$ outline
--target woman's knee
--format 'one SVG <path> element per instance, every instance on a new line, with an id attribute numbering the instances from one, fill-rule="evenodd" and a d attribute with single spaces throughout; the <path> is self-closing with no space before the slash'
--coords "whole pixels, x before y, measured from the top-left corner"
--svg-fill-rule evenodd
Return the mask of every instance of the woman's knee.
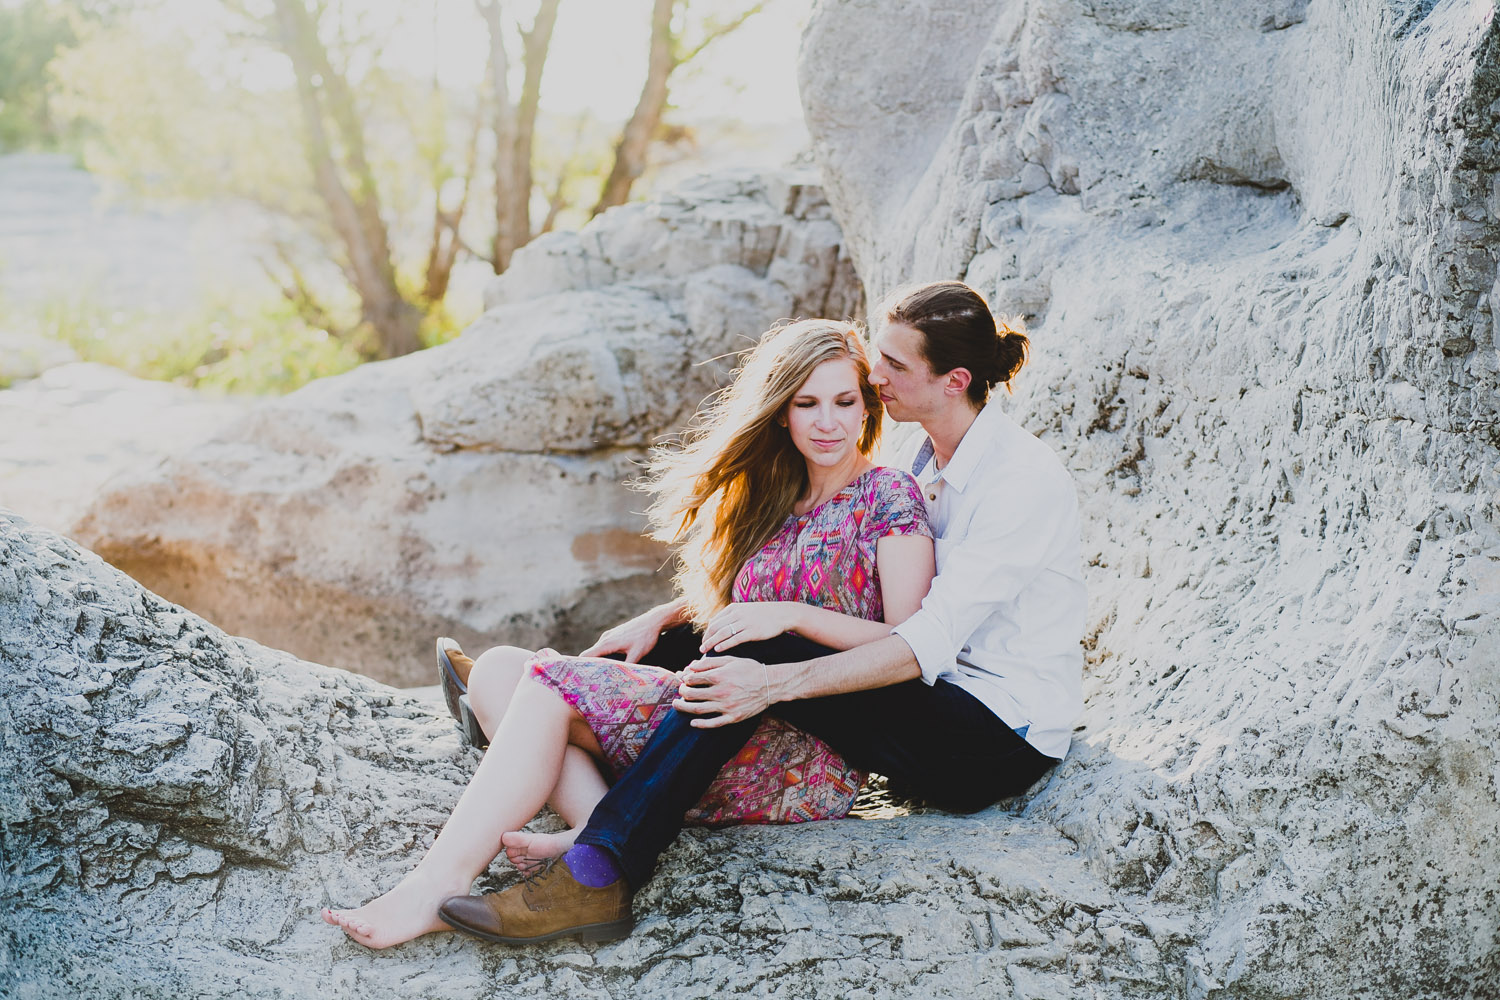
<path id="1" fill-rule="evenodd" d="M 522 674 L 525 663 L 533 655 L 532 651 L 512 646 L 498 646 L 488 649 L 476 659 L 468 683 L 469 691 L 490 692 L 498 690 L 508 693 L 514 690 Z"/>

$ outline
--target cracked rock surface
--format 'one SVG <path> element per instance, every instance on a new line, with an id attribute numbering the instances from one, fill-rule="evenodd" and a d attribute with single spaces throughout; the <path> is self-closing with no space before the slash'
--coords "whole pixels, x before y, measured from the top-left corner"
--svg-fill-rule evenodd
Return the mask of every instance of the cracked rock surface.
<path id="1" fill-rule="evenodd" d="M 69 540 L 0 513 L 0 824 L 7 870 L 0 902 L 0 996 L 13 997 L 713 997 L 731 993 L 796 997 L 973 996 L 1027 990 L 1056 997 L 1055 982 L 1107 980 L 1147 993 L 1171 982 L 1188 938 L 1188 917 L 1167 905 L 1113 892 L 1068 839 L 1014 807 L 963 817 L 940 814 L 715 831 L 689 830 L 664 859 L 662 873 L 637 896 L 638 929 L 623 941 L 594 947 L 566 940 L 521 950 L 437 934 L 380 954 L 368 951 L 318 919 L 321 906 L 359 903 L 396 883 L 435 836 L 477 760 L 445 717 L 399 691 L 236 638 L 142 588 Z M 493 886 L 514 878 L 502 860 L 482 882 Z"/>
<path id="2" fill-rule="evenodd" d="M 316 920 L 325 902 L 357 903 L 391 885 L 433 835 L 473 765 L 444 719 L 392 690 L 227 636 L 59 538 L 10 517 L 0 521 L 0 813 L 6 869 L 0 931 L 0 994 L 19 996 L 1021 997 L 1032 998 L 1440 998 L 1494 995 L 1500 965 L 1500 446 L 1494 304 L 1500 231 L 1500 31 L 1489 3 L 1361 0 L 1121 3 L 1111 0 L 852 0 L 818 3 L 803 45 L 803 96 L 834 213 L 851 254 L 872 296 L 906 280 L 961 276 L 1032 323 L 1033 361 L 1001 403 L 1061 454 L 1080 484 L 1091 602 L 1084 717 L 1067 762 L 1027 796 L 971 817 L 940 815 L 686 833 L 636 901 L 640 927 L 624 942 L 517 950 L 435 937 L 374 956 Z M 206 476 L 263 478 L 231 538 L 254 553 L 278 518 L 312 517 L 271 487 L 301 473 L 266 456 L 324 449 L 340 469 L 351 443 L 409 434 L 408 449 L 475 465 L 503 454 L 543 479 L 594 429 L 633 441 L 655 399 L 621 361 L 586 352 L 621 389 L 604 407 L 547 423 L 551 454 L 485 450 L 523 414 L 492 391 L 463 413 L 441 391 L 410 390 L 404 361 L 331 380 L 311 422 L 346 428 L 337 438 L 302 434 L 285 409 L 258 430 L 261 453 L 197 453 Z M 638 208 L 733 238 L 692 251 L 637 234 L 597 248 L 603 226 L 543 243 L 493 291 L 491 317 L 527 310 L 530 282 L 582 299 L 610 287 L 605 308 L 649 350 L 659 269 L 765 260 L 757 227 L 717 220 L 727 202 L 710 209 Z M 337 481 L 344 506 L 317 523 L 398 552 L 355 469 Z M 432 354 L 461 385 L 525 387 L 455 362 L 471 345 Z M 444 511 L 469 523 L 507 501 L 491 489 Z M 226 594 L 254 593 L 239 562 Z M 619 288 L 617 267 L 642 264 Z"/>
<path id="3" fill-rule="evenodd" d="M 1176 904 L 1193 913 L 1193 931 L 1163 995 L 1273 997 L 1490 995 L 1500 979 L 1500 903 L 1490 874 L 1500 867 L 1500 357 L 1496 350 L 1500 193 L 1500 32 L 1491 3 L 1271 0 L 1232 4 L 1193 2 L 822 2 L 805 36 L 800 77 L 816 154 L 861 275 L 873 297 L 906 280 L 961 277 L 1031 324 L 1034 360 L 1003 405 L 1061 454 L 1080 485 L 1090 599 L 1085 717 L 1071 756 L 1025 812 L 1067 834 L 1117 896 Z M 944 60 L 860 60 L 851 39 L 878 50 L 943 51 Z M 1066 995 L 1060 975 L 1040 995 Z M 1091 979 L 1100 996 L 1122 988 Z"/>

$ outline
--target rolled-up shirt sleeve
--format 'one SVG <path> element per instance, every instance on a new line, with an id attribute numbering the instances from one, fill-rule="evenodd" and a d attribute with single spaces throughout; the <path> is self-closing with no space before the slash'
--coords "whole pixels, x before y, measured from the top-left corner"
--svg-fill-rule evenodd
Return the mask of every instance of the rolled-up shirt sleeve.
<path id="1" fill-rule="evenodd" d="M 979 512 L 963 536 L 949 539 L 931 588 L 917 612 L 891 630 L 909 645 L 919 664 L 922 680 L 931 686 L 941 675 L 954 671 L 958 655 L 982 623 L 1005 604 L 1016 599 L 1049 562 L 1077 503 L 1072 487 L 1043 477 L 1028 482 L 1020 476 L 1006 502 Z"/>

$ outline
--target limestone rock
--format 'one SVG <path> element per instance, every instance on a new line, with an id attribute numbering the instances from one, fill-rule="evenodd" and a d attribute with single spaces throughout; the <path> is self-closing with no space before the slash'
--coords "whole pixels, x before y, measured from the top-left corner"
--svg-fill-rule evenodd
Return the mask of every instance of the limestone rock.
<path id="1" fill-rule="evenodd" d="M 446 633 L 474 647 L 499 642 L 581 649 L 603 629 L 667 595 L 664 549 L 641 540 L 643 501 L 620 485 L 636 477 L 648 446 L 681 427 L 732 366 L 733 357 L 775 320 L 800 315 L 855 315 L 863 295 L 822 195 L 805 170 L 764 177 L 744 173 L 697 180 L 661 200 L 612 210 L 578 233 L 553 234 L 522 250 L 489 294 L 490 310 L 457 341 L 318 382 L 255 409 L 199 446 L 112 481 L 75 528 L 75 537 L 146 584 L 228 628 L 303 656 L 401 684 L 429 683 L 432 637 Z"/>
<path id="2" fill-rule="evenodd" d="M 50 369 L 79 361 L 76 352 L 63 343 L 36 335 L 0 330 L 0 388 L 5 388 L 14 382 L 33 379 Z"/>
<path id="3" fill-rule="evenodd" d="M 115 474 L 156 462 L 165 453 L 189 448 L 244 411 L 246 403 L 235 398 L 213 397 L 179 385 L 137 378 L 103 364 L 72 362 L 49 367 L 34 378 L 0 391 L 0 503 L 38 524 L 65 532 L 82 516 L 98 489 Z"/>
<path id="4" fill-rule="evenodd" d="M 1136 996 L 1170 987 L 1188 923 L 1175 906 L 1112 893 L 1071 842 L 1046 825 L 997 809 L 971 817 L 929 815 L 685 833 L 636 902 L 638 928 L 628 939 L 602 946 L 566 941 L 519 949 L 437 934 L 383 953 L 370 953 L 318 919 L 321 906 L 355 904 L 393 885 L 432 841 L 478 758 L 426 704 L 355 674 L 325 668 L 229 635 L 148 591 L 67 540 L 0 512 L 0 831 L 6 851 L 6 878 L 0 889 L 0 995 L 19 998 L 331 997 L 708 997 L 739 992 L 792 998 L 1029 995 L 1065 998 L 1101 995 L 1089 988 L 1055 987 L 1069 980 L 1115 983 L 1104 995 Z M 480 885 L 497 886 L 515 879 L 501 860 Z"/>
<path id="5" fill-rule="evenodd" d="M 820 3 L 807 30 L 801 64 L 804 104 L 831 199 L 872 296 L 906 280 L 964 276 L 1000 310 L 1031 316 L 1034 360 L 1003 405 L 1061 453 L 1080 483 L 1091 602 L 1085 716 L 1072 756 L 1030 808 L 1076 841 L 1118 899 L 1174 901 L 1197 915 L 1166 995 L 1197 997 L 1483 996 L 1500 980 L 1500 906 L 1484 873 L 1500 870 L 1500 435 L 1495 327 L 1500 208 L 1500 32 L 1488 3 L 1265 0 L 1251 2 Z M 948 25 L 942 59 L 876 58 L 901 52 Z M 1065 976 L 1044 978 L 1038 995 L 1060 995 Z"/>

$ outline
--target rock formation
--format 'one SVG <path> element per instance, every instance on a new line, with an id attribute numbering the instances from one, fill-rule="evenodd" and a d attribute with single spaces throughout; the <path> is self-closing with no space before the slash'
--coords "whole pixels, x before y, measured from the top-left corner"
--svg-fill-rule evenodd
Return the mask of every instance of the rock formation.
<path id="1" fill-rule="evenodd" d="M 452 723 L 415 699 L 349 672 L 321 667 L 232 636 L 162 599 L 61 537 L 0 513 L 0 817 L 6 868 L 0 895 L 0 996 L 24 998 L 330 997 L 708 997 L 734 992 L 793 997 L 982 996 L 1015 982 L 1038 997 L 1087 996 L 1051 990 L 1054 973 L 1114 977 L 1137 992 L 1170 984 L 1188 923 L 1167 904 L 1123 905 L 1055 828 L 997 809 L 969 818 L 941 814 L 686 833 L 636 903 L 640 926 L 626 940 L 598 947 L 565 941 L 519 950 L 436 934 L 387 953 L 371 953 L 318 919 L 321 906 L 358 903 L 394 884 L 436 835 L 478 756 L 460 746 Z M 488 884 L 512 878 L 501 861 Z"/>
<path id="2" fill-rule="evenodd" d="M 763 329 L 779 317 L 856 314 L 861 292 L 820 191 L 806 171 L 775 176 L 729 175 L 692 182 L 663 199 L 609 213 L 578 233 L 551 233 L 523 250 L 489 291 L 488 312 L 458 339 L 441 347 L 318 382 L 257 408 L 201 445 L 111 482 L 72 534 L 145 584 L 231 630 L 319 662 L 346 667 L 398 685 L 429 682 L 431 638 L 445 633 L 475 647 L 500 642 L 582 649 L 606 627 L 664 597 L 664 549 L 640 539 L 642 500 L 620 485 L 636 476 L 648 446 L 681 427 Z"/>
<path id="3" fill-rule="evenodd" d="M 1091 599 L 1086 715 L 1071 759 L 1026 812 L 1057 824 L 1122 899 L 1174 901 L 1195 913 L 1173 989 L 1191 996 L 1459 996 L 1493 992 L 1500 977 L 1500 902 L 1486 873 L 1500 870 L 1500 536 L 1496 249 L 1500 244 L 1500 36 L 1491 3 L 1269 0 L 1248 3 L 933 0 L 819 5 L 803 42 L 802 91 L 818 158 L 860 274 L 874 295 L 911 278 L 966 277 L 997 307 L 1031 316 L 1034 359 L 1005 405 L 1062 454 L 1080 483 Z M 915 52 L 926 59 L 869 58 L 869 52 Z"/>
<path id="4" fill-rule="evenodd" d="M 70 360 L 64 347 L 63 361 L 0 393 L 0 504 L 43 526 L 66 533 L 79 520 L 102 485 L 118 473 L 155 463 L 163 454 L 191 447 L 243 412 L 247 404 L 242 398 L 212 396 L 183 386 L 135 377 L 108 365 Z M 5 382 L 5 344 L 0 340 L 0 385 Z"/>
<path id="5" fill-rule="evenodd" d="M 1080 483 L 1091 599 L 1085 714 L 1068 761 L 1027 797 L 979 814 L 688 833 L 636 903 L 643 924 L 623 943 L 514 950 L 435 938 L 372 956 L 315 921 L 319 905 L 359 900 L 388 885 L 432 835 L 469 767 L 448 726 L 397 692 L 226 636 L 55 537 L 9 518 L 0 522 L 0 810 L 7 863 L 0 936 L 0 993 L 19 996 L 663 996 L 1147 998 L 1441 998 L 1492 995 L 1500 978 L 1500 801 L 1500 457 L 1494 300 L 1500 207 L 1500 31 L 1487 2 L 1096 0 L 854 0 L 818 4 L 803 44 L 803 93 L 832 205 L 872 294 L 909 279 L 962 276 L 1032 322 L 1034 360 L 1003 404 L 1060 452 Z M 170 467 L 173 481 L 234 512 L 212 533 L 163 486 L 143 504 L 166 510 L 136 548 L 198 533 L 242 600 L 314 598 L 334 615 L 493 600 L 462 556 L 490 551 L 452 528 L 538 492 L 505 476 L 596 478 L 597 499 L 555 514 L 585 534 L 627 528 L 611 462 L 651 437 L 650 416 L 674 405 L 629 358 L 733 332 L 695 314 L 728 293 L 796 306 L 772 250 L 809 220 L 780 221 L 791 194 L 651 205 L 537 245 L 499 285 L 487 320 L 449 348 L 316 385 Z M 538 421 L 534 392 L 554 363 L 613 392 Z M 538 568 L 531 628 L 582 578 L 577 554 Z M 334 551 L 381 550 L 341 576 L 290 573 L 305 550 Z M 545 340 L 525 315 L 584 329 L 572 304 L 607 320 L 602 338 Z M 713 215 L 750 202 L 767 228 Z M 652 363 L 696 379 L 683 350 Z M 98 539 L 126 492 L 89 521 Z M 343 612 L 321 587 L 367 601 Z M 820 236 L 816 261 L 842 259 Z"/>

